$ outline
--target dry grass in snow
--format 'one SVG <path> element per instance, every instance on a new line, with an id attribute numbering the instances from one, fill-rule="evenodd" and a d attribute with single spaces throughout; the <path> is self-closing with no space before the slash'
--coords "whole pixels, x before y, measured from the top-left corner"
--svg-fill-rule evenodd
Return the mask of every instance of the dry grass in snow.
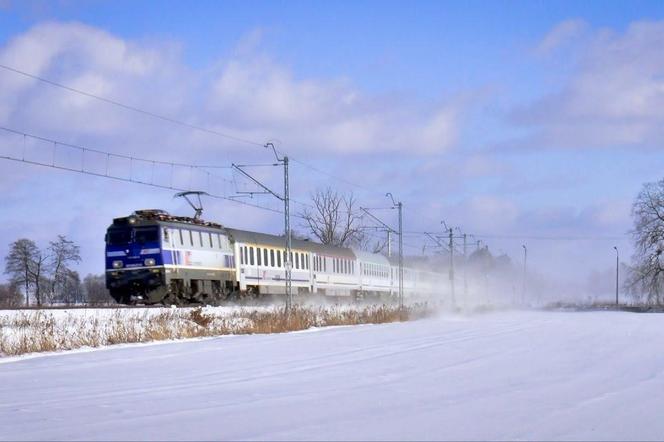
<path id="1" fill-rule="evenodd" d="M 238 334 L 278 333 L 308 329 L 314 327 L 384 323 L 411 320 L 426 316 L 431 312 L 425 303 L 406 307 L 400 312 L 398 307 L 390 305 L 368 306 L 355 309 L 344 307 L 295 307 L 287 316 L 282 308 L 269 308 L 220 310 L 199 308 L 187 309 L 134 310 L 126 309 L 98 312 L 89 309 L 89 315 L 78 312 L 25 311 L 6 316 L 0 316 L 0 356 L 13 356 L 29 353 L 68 350 L 84 347 L 97 347 L 125 343 L 132 343 Z"/>

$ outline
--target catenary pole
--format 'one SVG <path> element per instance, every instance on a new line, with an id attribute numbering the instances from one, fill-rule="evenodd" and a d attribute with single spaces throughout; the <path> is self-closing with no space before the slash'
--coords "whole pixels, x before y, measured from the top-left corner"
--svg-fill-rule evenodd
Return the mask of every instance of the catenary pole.
<path id="1" fill-rule="evenodd" d="M 398 202 L 399 220 L 399 291 L 400 305 L 400 309 L 403 309 L 404 300 L 403 299 L 404 294 L 403 293 L 403 227 L 402 210 L 403 206 L 401 202 Z"/>
<path id="2" fill-rule="evenodd" d="M 617 247 L 617 246 L 612 247 L 615 249 L 616 253 L 616 266 L 615 287 L 615 302 L 617 306 L 619 303 L 619 251 Z"/>
<path id="3" fill-rule="evenodd" d="M 524 245 L 522 245 L 524 252 L 523 276 L 522 297 L 522 304 L 525 304 L 526 292 L 527 270 L 527 247 L 524 243 Z"/>
<path id="4" fill-rule="evenodd" d="M 391 230 L 387 230 L 387 252 L 388 258 L 392 256 L 392 245 L 391 236 L 392 232 Z"/>
<path id="5" fill-rule="evenodd" d="M 449 274 L 451 293 L 452 305 L 455 305 L 455 291 L 454 270 L 454 248 L 453 239 L 454 241 L 453 233 L 453 229 L 449 227 L 449 242 L 450 264 Z"/>
<path id="6" fill-rule="evenodd" d="M 468 264 L 467 259 L 467 234 L 463 233 L 463 245 L 464 267 L 463 271 L 464 283 L 464 306 L 465 306 L 468 300 L 468 291 L 467 268 Z"/>
<path id="7" fill-rule="evenodd" d="M 289 185 L 289 160 L 288 156 L 284 156 L 283 160 L 284 170 L 284 217 L 286 244 L 286 254 L 287 258 L 285 267 L 286 289 L 286 308 L 289 312 L 293 304 L 292 294 L 292 238 L 290 224 L 290 208 Z"/>
<path id="8" fill-rule="evenodd" d="M 251 194 L 258 193 L 269 193 L 284 202 L 284 231 L 286 255 L 284 260 L 285 274 L 286 312 L 289 313 L 293 303 L 292 294 L 292 237 L 290 225 L 290 206 L 289 183 L 289 158 L 285 154 L 283 158 L 280 158 L 273 143 L 265 143 L 266 149 L 271 147 L 278 162 L 284 165 L 284 192 L 283 196 L 273 191 L 242 169 L 246 166 L 232 164 L 233 168 L 238 171 L 251 180 L 264 190 L 263 192 L 237 192 L 240 193 L 247 193 Z M 274 164 L 275 167 L 280 164 Z"/>

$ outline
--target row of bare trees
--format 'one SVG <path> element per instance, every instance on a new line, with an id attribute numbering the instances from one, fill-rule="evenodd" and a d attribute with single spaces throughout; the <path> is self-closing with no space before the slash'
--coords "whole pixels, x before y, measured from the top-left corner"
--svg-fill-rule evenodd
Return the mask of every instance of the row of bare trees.
<path id="1" fill-rule="evenodd" d="M 79 274 L 71 267 L 81 262 L 80 247 L 63 235 L 58 235 L 56 240 L 50 242 L 45 250 L 40 249 L 34 241 L 24 238 L 14 241 L 10 246 L 9 252 L 5 259 L 5 273 L 10 277 L 10 283 L 0 286 L 0 303 L 8 306 L 29 305 L 33 303 L 38 306 L 57 303 L 70 304 L 104 300 L 108 300 L 108 295 L 104 286 L 103 278 L 95 275 L 88 275 L 82 282 Z"/>

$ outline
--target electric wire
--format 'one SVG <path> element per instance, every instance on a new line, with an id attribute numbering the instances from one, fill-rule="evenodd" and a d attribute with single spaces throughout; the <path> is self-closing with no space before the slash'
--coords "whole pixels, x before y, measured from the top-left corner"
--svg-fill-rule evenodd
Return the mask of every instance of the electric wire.
<path id="1" fill-rule="evenodd" d="M 56 87 L 113 105 L 167 122 L 218 136 L 238 142 L 256 146 L 257 147 L 263 147 L 263 143 L 259 143 L 254 141 L 228 134 L 215 130 L 189 123 L 170 117 L 162 115 L 130 105 L 62 84 L 0 63 L 0 68 Z"/>
<path id="2" fill-rule="evenodd" d="M 7 65 L 0 63 L 0 68 L 13 73 L 27 77 L 64 90 L 69 92 L 74 93 L 131 111 L 139 113 L 159 120 L 224 138 L 257 147 L 265 147 L 265 143 L 262 143 L 193 124 L 171 117 L 163 115 L 115 100 L 104 97 L 45 78 Z M 340 182 L 371 192 L 378 192 L 365 186 L 358 184 L 332 174 L 302 161 L 289 155 L 291 160 L 318 173 L 323 174 Z M 227 166 L 207 166 L 207 168 L 227 168 Z M 277 148 L 277 152 L 282 154 L 286 153 Z"/>

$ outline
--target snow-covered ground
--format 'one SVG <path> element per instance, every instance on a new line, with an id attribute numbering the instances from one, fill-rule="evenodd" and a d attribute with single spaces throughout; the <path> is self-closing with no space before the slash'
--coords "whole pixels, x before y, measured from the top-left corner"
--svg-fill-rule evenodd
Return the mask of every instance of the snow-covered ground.
<path id="1" fill-rule="evenodd" d="M 591 440 L 664 439 L 664 353 L 662 349 L 664 315 L 615 312 L 564 313 L 560 312 L 504 312 L 470 316 L 443 317 L 406 323 L 334 328 L 275 335 L 234 336 L 154 345 L 126 346 L 95 351 L 21 359 L 0 363 L 0 439 L 265 439 L 276 440 L 305 439 L 504 439 Z"/>

